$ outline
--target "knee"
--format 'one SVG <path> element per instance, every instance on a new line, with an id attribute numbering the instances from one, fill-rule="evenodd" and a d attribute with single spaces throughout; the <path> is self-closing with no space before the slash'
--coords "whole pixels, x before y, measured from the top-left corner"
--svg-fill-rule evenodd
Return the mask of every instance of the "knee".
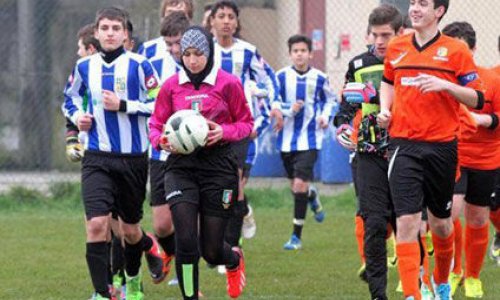
<path id="1" fill-rule="evenodd" d="M 468 226 L 475 228 L 480 228 L 486 225 L 489 219 L 489 215 L 487 211 L 483 212 L 485 213 L 478 213 L 466 215 L 466 221 Z"/>
<path id="2" fill-rule="evenodd" d="M 296 177 L 293 181 L 292 188 L 293 193 L 306 193 L 308 189 L 308 185 L 307 182 L 297 178 Z"/>
<path id="3" fill-rule="evenodd" d="M 215 247 L 211 246 L 204 246 L 202 249 L 202 255 L 205 260 L 210 264 L 215 265 L 221 264 L 222 258 L 221 251 Z"/>
<path id="4" fill-rule="evenodd" d="M 176 256 L 191 257 L 197 257 L 199 256 L 197 239 L 195 236 L 183 235 L 178 232 L 177 231 L 175 236 L 176 242 Z"/>
<path id="5" fill-rule="evenodd" d="M 126 242 L 130 244 L 136 244 L 142 237 L 142 232 L 138 224 L 132 225 L 128 224 L 124 225 L 122 225 L 122 231 L 123 237 Z"/>
<path id="6" fill-rule="evenodd" d="M 431 226 L 433 234 L 437 234 L 439 236 L 443 237 L 447 237 L 452 233 L 453 227 L 453 226 L 450 219 L 439 219 L 441 220 L 434 221 L 432 226 Z"/>
<path id="7" fill-rule="evenodd" d="M 107 240 L 107 238 L 109 230 L 109 224 L 108 217 L 96 217 L 87 221 L 86 226 L 87 236 L 87 240 L 90 241 L 103 241 Z"/>
<path id="8" fill-rule="evenodd" d="M 154 220 L 153 225 L 153 229 L 155 233 L 158 237 L 166 237 L 170 235 L 174 232 L 174 228 L 171 219 L 163 218 L 165 219 L 157 220 L 159 219 Z"/>
<path id="9" fill-rule="evenodd" d="M 398 242 L 412 242 L 417 241 L 418 233 L 420 228 L 421 218 L 421 214 L 415 214 L 413 215 L 408 215 L 402 216 L 397 218 L 397 232 L 396 237 Z"/>
<path id="10" fill-rule="evenodd" d="M 365 218 L 364 224 L 365 230 L 365 236 L 373 236 L 383 238 L 385 241 L 385 238 L 387 234 L 387 222 L 386 218 L 377 216 L 370 216 Z"/>

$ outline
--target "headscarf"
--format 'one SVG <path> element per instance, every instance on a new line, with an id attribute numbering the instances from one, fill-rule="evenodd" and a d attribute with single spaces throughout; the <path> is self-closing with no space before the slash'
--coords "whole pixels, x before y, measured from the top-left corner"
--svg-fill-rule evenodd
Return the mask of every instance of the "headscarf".
<path id="1" fill-rule="evenodd" d="M 181 55 L 183 55 L 186 50 L 190 48 L 194 48 L 203 53 L 203 54 L 207 59 L 207 63 L 204 69 L 200 73 L 194 74 L 185 66 L 181 56 L 181 64 L 183 68 L 194 87 L 198 90 L 200 86 L 203 81 L 211 72 L 214 65 L 214 44 L 212 36 L 203 28 L 199 26 L 190 26 L 185 32 L 182 37 L 180 42 L 181 50 Z"/>

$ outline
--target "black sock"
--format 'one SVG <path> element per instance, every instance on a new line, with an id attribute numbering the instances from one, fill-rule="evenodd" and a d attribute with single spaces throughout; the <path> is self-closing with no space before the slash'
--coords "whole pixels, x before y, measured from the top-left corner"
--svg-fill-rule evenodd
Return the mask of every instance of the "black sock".
<path id="1" fill-rule="evenodd" d="M 164 237 L 158 237 L 157 235 L 157 239 L 159 243 L 167 255 L 171 256 L 175 255 L 175 233 L 172 233 L 171 235 Z"/>
<path id="2" fill-rule="evenodd" d="M 240 257 L 238 253 L 234 251 L 229 247 L 224 247 L 224 259 L 226 262 L 226 268 L 231 270 L 234 269 L 239 266 Z"/>
<path id="3" fill-rule="evenodd" d="M 109 278 L 108 280 L 109 260 L 109 250 L 107 246 L 107 242 L 90 242 L 86 244 L 86 258 L 91 278 L 95 291 L 101 295 L 101 296 L 110 298 L 111 296 L 109 293 L 108 286 Z"/>
<path id="4" fill-rule="evenodd" d="M 153 245 L 153 241 L 143 230 L 142 234 L 143 233 L 142 239 L 143 251 L 146 252 L 150 250 Z"/>
<path id="5" fill-rule="evenodd" d="M 308 200 L 311 201 L 315 199 L 317 195 L 316 193 L 316 189 L 313 189 L 313 185 L 311 184 L 309 184 L 308 195 Z"/>
<path id="6" fill-rule="evenodd" d="M 112 280 L 113 276 L 112 269 L 112 255 L 111 251 L 112 243 L 111 241 L 107 242 L 106 241 L 106 246 L 108 254 L 107 266 L 108 276 L 108 284 L 111 285 L 112 285 Z"/>
<path id="7" fill-rule="evenodd" d="M 124 250 L 123 248 L 121 239 L 115 236 L 114 236 L 112 240 L 112 243 L 111 248 L 112 246 L 111 255 L 111 259 L 112 271 L 113 275 L 118 274 L 122 269 L 123 271 L 124 261 Z"/>
<path id="8" fill-rule="evenodd" d="M 126 273 L 129 277 L 133 277 L 137 275 L 139 271 L 141 265 L 141 261 L 142 253 L 144 248 L 142 241 L 145 239 L 141 239 L 138 243 L 132 245 L 125 241 L 125 247 L 124 251 L 125 261 L 125 269 Z"/>
<path id="9" fill-rule="evenodd" d="M 294 228 L 293 232 L 300 240 L 301 236 L 302 230 L 306 215 L 308 202 L 308 193 L 294 193 L 294 203 L 295 201 L 294 210 L 294 218 L 293 222 L 294 224 Z"/>

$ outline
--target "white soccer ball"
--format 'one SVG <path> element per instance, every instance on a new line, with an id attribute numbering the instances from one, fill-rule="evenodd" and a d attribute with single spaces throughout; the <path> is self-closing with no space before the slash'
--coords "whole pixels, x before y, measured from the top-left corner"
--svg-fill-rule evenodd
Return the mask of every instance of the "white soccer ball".
<path id="1" fill-rule="evenodd" d="M 164 127 L 164 132 L 170 145 L 179 153 L 184 154 L 190 154 L 197 148 L 202 147 L 206 144 L 209 128 L 205 118 L 198 112 L 193 110 L 181 110 L 174 113 L 168 120 Z"/>

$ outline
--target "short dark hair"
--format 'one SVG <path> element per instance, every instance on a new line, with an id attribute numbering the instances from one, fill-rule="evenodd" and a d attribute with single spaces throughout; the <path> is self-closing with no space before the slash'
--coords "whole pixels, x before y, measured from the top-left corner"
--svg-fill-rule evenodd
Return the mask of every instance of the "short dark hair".
<path id="1" fill-rule="evenodd" d="M 434 9 L 436 9 L 442 6 L 444 7 L 444 11 L 443 15 L 439 18 L 439 22 L 442 19 L 447 12 L 449 5 L 449 0 L 434 0 Z"/>
<path id="2" fill-rule="evenodd" d="M 238 16 L 239 18 L 239 9 L 236 3 L 232 1 L 228 0 L 223 0 L 216 2 L 212 7 L 210 16 L 213 17 L 214 17 L 218 10 L 223 8 L 227 7 L 233 10 L 237 18 Z"/>
<path id="3" fill-rule="evenodd" d="M 130 36 L 132 35 L 134 29 L 133 25 L 130 20 L 127 20 L 127 27 L 126 25 L 127 31 L 128 31 Z"/>
<path id="4" fill-rule="evenodd" d="M 393 30 L 397 33 L 403 25 L 403 17 L 399 10 L 396 7 L 389 4 L 382 4 L 374 9 L 369 16 L 369 26 L 376 26 L 389 24 Z"/>
<path id="5" fill-rule="evenodd" d="M 182 2 L 185 4 L 186 8 L 186 13 L 188 18 L 191 19 L 193 18 L 194 5 L 192 0 L 163 0 L 160 9 L 160 18 L 164 18 L 167 6 L 175 6 Z"/>
<path id="6" fill-rule="evenodd" d="M 162 36 L 175 36 L 180 34 L 182 35 L 190 25 L 189 19 L 187 17 L 184 12 L 174 12 L 169 15 L 162 20 L 160 32 Z"/>
<path id="7" fill-rule="evenodd" d="M 86 25 L 79 29 L 77 36 L 78 40 L 81 40 L 86 50 L 88 49 L 90 45 L 94 46 L 97 49 L 99 49 L 100 45 L 98 41 L 94 36 L 95 27 L 93 23 Z"/>
<path id="8" fill-rule="evenodd" d="M 99 22 L 103 19 L 107 19 L 111 20 L 120 21 L 121 22 L 124 29 L 127 29 L 128 14 L 129 13 L 124 10 L 117 7 L 107 7 L 109 8 L 104 8 L 100 10 L 96 13 L 95 23 L 95 27 L 98 28 L 99 26 Z"/>
<path id="9" fill-rule="evenodd" d="M 476 33 L 474 29 L 470 23 L 466 22 L 454 22 L 449 24 L 443 28 L 442 33 L 448 36 L 456 38 L 463 39 L 471 50 L 475 48 L 476 44 Z"/>
<path id="10" fill-rule="evenodd" d="M 211 11 L 213 7 L 214 4 L 211 2 L 207 3 L 204 5 L 204 12 Z"/>
<path id="11" fill-rule="evenodd" d="M 306 44 L 309 51 L 311 52 L 312 50 L 312 42 L 310 38 L 304 35 L 300 35 L 298 34 L 290 37 L 287 42 L 289 51 L 290 52 L 293 45 L 299 43 L 304 43 Z"/>

